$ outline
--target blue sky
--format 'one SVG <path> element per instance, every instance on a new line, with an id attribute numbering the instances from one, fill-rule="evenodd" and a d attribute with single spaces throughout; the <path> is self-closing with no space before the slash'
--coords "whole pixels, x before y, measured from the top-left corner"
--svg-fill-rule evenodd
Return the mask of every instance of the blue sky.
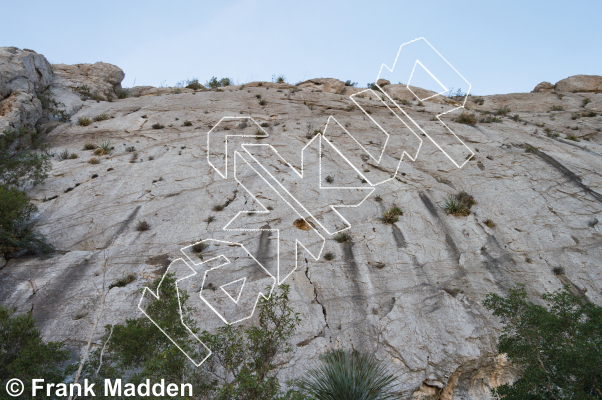
<path id="1" fill-rule="evenodd" d="M 401 44 L 418 37 L 425 37 L 472 85 L 472 94 L 528 92 L 541 81 L 555 82 L 571 75 L 580 74 L 602 75 L 602 31 L 600 27 L 601 1 L 410 1 L 259 1 L 249 0 L 212 2 L 196 1 L 36 1 L 8 1 L 2 6 L 5 17 L 0 28 L 0 45 L 32 49 L 46 56 L 51 63 L 90 63 L 102 61 L 117 65 L 125 71 L 124 87 L 135 85 L 170 86 L 181 80 L 196 77 L 203 83 L 212 76 L 229 77 L 241 83 L 256 80 L 271 80 L 272 75 L 284 75 L 291 84 L 309 78 L 329 77 L 355 81 L 362 86 L 374 81 L 382 63 L 392 63 Z"/>

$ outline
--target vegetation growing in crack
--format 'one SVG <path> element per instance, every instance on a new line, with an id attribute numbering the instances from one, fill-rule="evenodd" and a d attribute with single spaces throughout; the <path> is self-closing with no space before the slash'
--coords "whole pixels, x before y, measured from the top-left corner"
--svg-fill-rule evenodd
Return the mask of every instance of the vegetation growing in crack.
<path id="1" fill-rule="evenodd" d="M 383 212 L 381 217 L 378 219 L 382 222 L 386 224 L 393 224 L 399 220 L 399 216 L 403 215 L 403 211 L 398 207 L 394 206 L 387 211 Z"/>
<path id="2" fill-rule="evenodd" d="M 470 114 L 464 111 L 459 115 L 452 120 L 458 123 L 473 125 L 477 123 L 477 120 L 475 115 L 474 114 Z"/>
<path id="3" fill-rule="evenodd" d="M 456 216 L 469 216 L 471 207 L 476 203 L 473 197 L 465 192 L 461 192 L 454 195 L 448 195 L 445 201 L 443 208 L 446 213 Z"/>
<path id="4" fill-rule="evenodd" d="M 22 127 L 16 130 L 4 130 L 0 138 L 0 202 L 2 210 L 0 214 L 0 253 L 6 258 L 29 254 L 34 254 L 43 256 L 51 254 L 54 250 L 53 246 L 49 244 L 43 236 L 34 230 L 34 225 L 30 220 L 37 211 L 37 207 L 30 202 L 30 198 L 22 188 L 28 185 L 36 185 L 41 183 L 46 179 L 51 166 L 48 153 L 48 146 L 41 143 L 39 135 L 35 130 Z"/>
<path id="5" fill-rule="evenodd" d="M 49 116 L 57 119 L 64 122 L 70 121 L 70 116 L 65 110 L 65 104 L 55 100 L 52 92 L 49 87 L 47 87 L 37 96 L 41 103 L 43 111 Z"/>
<path id="6" fill-rule="evenodd" d="M 114 287 L 124 287 L 133 282 L 137 279 L 135 274 L 128 274 L 109 285 L 109 289 L 111 289 Z"/>

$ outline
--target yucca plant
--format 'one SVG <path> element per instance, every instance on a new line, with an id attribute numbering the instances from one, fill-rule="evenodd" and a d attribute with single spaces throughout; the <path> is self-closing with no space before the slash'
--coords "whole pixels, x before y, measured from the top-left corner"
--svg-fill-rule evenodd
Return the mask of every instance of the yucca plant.
<path id="1" fill-rule="evenodd" d="M 112 145 L 111 147 L 111 142 L 107 140 L 108 141 L 103 141 L 99 146 L 100 150 L 101 148 L 103 152 L 103 154 L 110 154 L 113 149 Z"/>
<path id="2" fill-rule="evenodd" d="M 351 351 L 333 350 L 322 356 L 322 364 L 307 372 L 307 377 L 301 381 L 300 388 L 318 400 L 380 400 L 391 399 L 395 397 L 396 379 L 386 366 L 372 356 L 365 355 L 356 350 Z"/>

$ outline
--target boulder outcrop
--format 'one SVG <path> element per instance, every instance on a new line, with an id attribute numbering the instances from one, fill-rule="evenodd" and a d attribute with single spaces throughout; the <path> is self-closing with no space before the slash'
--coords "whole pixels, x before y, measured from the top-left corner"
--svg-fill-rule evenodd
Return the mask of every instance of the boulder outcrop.
<path id="1" fill-rule="evenodd" d="M 539 92 L 548 93 L 553 92 L 555 88 L 554 85 L 549 82 L 544 81 L 540 83 L 533 89 L 532 93 L 541 93 Z"/>
<path id="2" fill-rule="evenodd" d="M 52 65 L 55 77 L 54 84 L 62 86 L 80 92 L 89 92 L 92 96 L 96 96 L 107 99 L 114 99 L 118 97 L 118 93 L 121 88 L 121 83 L 125 76 L 124 72 L 118 67 L 114 65 L 102 62 L 98 62 L 93 64 L 78 64 L 74 65 L 56 64 Z"/>
<path id="3" fill-rule="evenodd" d="M 0 47 L 0 132 L 8 128 L 17 128 L 24 125 L 33 126 L 42 115 L 42 105 L 37 96 L 51 84 L 53 79 L 52 68 L 43 55 L 30 50 L 21 50 L 15 47 Z"/>
<path id="4" fill-rule="evenodd" d="M 594 75 L 575 75 L 561 80 L 556 83 L 554 88 L 556 92 L 586 93 L 590 92 L 597 93 L 602 93 L 602 76 Z"/>

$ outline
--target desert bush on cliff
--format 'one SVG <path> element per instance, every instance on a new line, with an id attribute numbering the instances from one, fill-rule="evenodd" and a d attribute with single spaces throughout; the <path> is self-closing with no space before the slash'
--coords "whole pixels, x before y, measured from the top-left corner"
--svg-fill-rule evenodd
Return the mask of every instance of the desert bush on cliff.
<path id="1" fill-rule="evenodd" d="M 545 399 L 598 399 L 602 399 L 602 308 L 591 303 L 586 299 L 573 296 L 566 287 L 551 294 L 542 294 L 543 305 L 535 304 L 528 299 L 524 285 L 515 285 L 505 297 L 490 293 L 482 304 L 505 324 L 498 345 L 498 352 L 506 353 L 510 362 L 521 369 L 521 375 L 515 383 L 500 386 L 494 390 L 495 394 L 504 400 Z"/>
<path id="2" fill-rule="evenodd" d="M 4 306 L 0 306 L 0 384 L 2 388 L 0 398 L 11 398 L 4 394 L 4 387 L 9 380 L 15 378 L 20 379 L 25 385 L 25 390 L 19 399 L 31 399 L 31 379 L 43 379 L 48 382 L 63 382 L 65 375 L 60 367 L 68 358 L 68 351 L 62 350 L 63 344 L 54 342 L 44 343 L 41 338 L 41 333 L 36 327 L 31 313 L 16 314 L 14 309 L 10 309 Z M 38 393 L 37 398 L 49 398 L 43 393 Z"/>
<path id="3" fill-rule="evenodd" d="M 61 121 L 65 122 L 70 120 L 70 116 L 65 109 L 65 104 L 57 101 L 54 97 L 49 87 L 47 87 L 37 96 L 41 103 L 43 111 L 49 116 L 57 119 Z"/>
<path id="4" fill-rule="evenodd" d="M 469 216 L 471 207 L 476 203 L 473 197 L 465 192 L 461 192 L 454 195 L 448 195 L 443 206 L 444 211 L 448 214 L 456 216 Z"/>
<path id="5" fill-rule="evenodd" d="M 0 211 L 0 253 L 6 258 L 16 254 L 49 254 L 54 250 L 45 240 L 43 236 L 35 232 L 30 219 L 37 210 L 36 206 L 30 203 L 29 198 L 22 188 L 28 185 L 35 185 L 44 181 L 51 166 L 49 159 L 49 155 L 45 153 L 48 147 L 40 143 L 38 133 L 25 127 L 17 130 L 5 130 L 0 137 Z"/>
<path id="6" fill-rule="evenodd" d="M 223 78 L 219 80 L 214 76 L 209 80 L 207 81 L 205 85 L 210 88 L 215 89 L 220 87 L 224 87 L 229 86 L 232 84 L 230 78 Z"/>

